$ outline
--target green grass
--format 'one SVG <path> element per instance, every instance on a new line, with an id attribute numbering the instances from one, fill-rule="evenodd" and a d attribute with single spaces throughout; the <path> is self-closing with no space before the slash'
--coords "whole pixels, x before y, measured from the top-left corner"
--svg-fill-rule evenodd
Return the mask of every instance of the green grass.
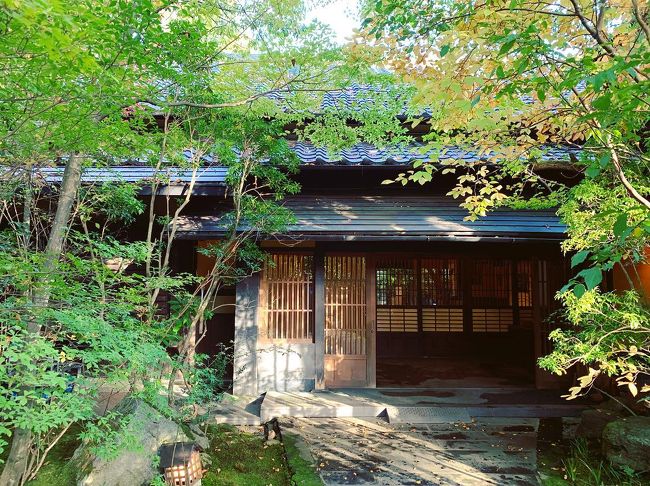
<path id="1" fill-rule="evenodd" d="M 287 461 L 291 475 L 292 483 L 296 486 L 322 486 L 322 481 L 317 473 L 315 464 L 303 457 L 300 450 L 297 446 L 295 437 L 288 434 L 283 434 L 283 439 L 286 453 Z"/>
<path id="2" fill-rule="evenodd" d="M 291 481 L 282 444 L 266 445 L 261 435 L 242 432 L 231 426 L 221 425 L 209 427 L 208 432 L 210 440 L 210 448 L 208 452 L 212 459 L 212 463 L 202 481 L 203 486 L 291 486 Z"/>
<path id="3" fill-rule="evenodd" d="M 542 486 L 564 486 L 568 485 L 577 486 L 641 486 L 650 484 L 650 479 L 647 475 L 641 476 L 630 471 L 624 471 L 614 467 L 602 457 L 598 444 L 581 439 L 573 440 L 574 441 L 554 443 L 552 447 L 548 447 L 538 451 L 538 469 L 542 478 Z"/>

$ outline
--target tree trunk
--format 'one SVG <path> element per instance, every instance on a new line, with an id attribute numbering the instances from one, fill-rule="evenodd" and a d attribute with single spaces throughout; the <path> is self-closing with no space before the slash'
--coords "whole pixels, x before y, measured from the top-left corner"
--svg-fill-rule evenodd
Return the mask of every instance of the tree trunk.
<path id="1" fill-rule="evenodd" d="M 42 271 L 42 277 L 33 295 L 33 302 L 36 309 L 48 306 L 51 292 L 49 277 L 55 270 L 63 248 L 64 239 L 68 229 L 69 220 L 81 181 L 82 159 L 80 155 L 71 155 L 66 165 L 62 182 L 55 215 L 45 251 L 45 258 Z M 24 429 L 15 429 L 12 436 L 11 449 L 4 468 L 0 477 L 0 484 L 4 486 L 22 486 L 27 480 L 29 475 L 27 470 L 32 444 L 32 436 L 31 431 Z M 35 335 L 41 332 L 41 327 L 37 320 L 31 320 L 28 324 L 28 330 Z"/>

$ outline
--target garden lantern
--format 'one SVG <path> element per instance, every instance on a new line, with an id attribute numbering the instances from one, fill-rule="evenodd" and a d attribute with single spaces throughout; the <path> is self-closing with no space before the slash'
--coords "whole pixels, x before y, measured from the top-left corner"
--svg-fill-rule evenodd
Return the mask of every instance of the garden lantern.
<path id="1" fill-rule="evenodd" d="M 165 444 L 161 446 L 160 453 L 160 465 L 163 469 L 166 484 L 172 486 L 196 486 L 200 485 L 202 474 L 202 467 L 199 450 L 195 444 L 190 442 L 178 442 L 171 444 Z"/>

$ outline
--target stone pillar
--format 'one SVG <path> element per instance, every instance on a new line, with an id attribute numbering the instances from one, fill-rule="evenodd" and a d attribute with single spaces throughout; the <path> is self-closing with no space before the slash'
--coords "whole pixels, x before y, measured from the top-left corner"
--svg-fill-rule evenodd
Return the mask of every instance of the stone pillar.
<path id="1" fill-rule="evenodd" d="M 236 286 L 236 297 L 234 343 L 234 373 L 233 394 L 239 396 L 258 396 L 257 375 L 257 359 L 258 331 L 257 316 L 260 275 L 256 274 L 239 282 Z"/>

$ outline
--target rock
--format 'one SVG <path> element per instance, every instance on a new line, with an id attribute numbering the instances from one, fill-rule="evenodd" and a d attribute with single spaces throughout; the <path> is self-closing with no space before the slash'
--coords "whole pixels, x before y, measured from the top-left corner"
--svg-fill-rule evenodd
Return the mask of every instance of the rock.
<path id="1" fill-rule="evenodd" d="M 201 450 L 206 451 L 208 450 L 210 446 L 210 442 L 208 438 L 204 435 L 194 434 L 193 440 L 195 444 L 197 444 Z"/>
<path id="2" fill-rule="evenodd" d="M 142 401 L 127 398 L 116 407 L 116 411 L 131 416 L 125 431 L 125 435 L 135 436 L 136 447 L 129 446 L 119 451 L 117 457 L 108 460 L 95 456 L 85 442 L 75 451 L 72 461 L 76 464 L 77 476 L 77 486 L 137 486 L 149 483 L 160 472 L 153 466 L 160 447 L 164 443 L 189 441 L 179 426 Z"/>
<path id="3" fill-rule="evenodd" d="M 608 407 L 598 407 L 600 408 L 587 409 L 582 412 L 580 424 L 578 426 L 575 433 L 576 437 L 580 437 L 590 439 L 600 439 L 604 429 L 607 424 L 613 421 L 621 418 L 625 416 L 620 410 Z"/>
<path id="4" fill-rule="evenodd" d="M 191 424 L 189 427 L 192 436 L 190 439 L 203 451 L 207 451 L 210 446 L 210 442 L 204 430 L 199 424 Z"/>
<path id="5" fill-rule="evenodd" d="M 602 448 L 603 454 L 613 465 L 621 467 L 629 467 L 636 471 L 645 471 L 650 470 L 650 417 L 646 416 L 637 416 L 624 418 L 611 422 L 605 427 L 602 438 Z"/>
<path id="6" fill-rule="evenodd" d="M 211 456 L 207 453 L 200 453 L 201 461 L 204 468 L 211 466 L 213 461 L 212 460 Z"/>
<path id="7" fill-rule="evenodd" d="M 282 438 L 281 431 L 279 425 L 278 420 L 274 418 L 264 424 L 264 434 L 265 440 L 277 440 L 281 442 Z"/>

